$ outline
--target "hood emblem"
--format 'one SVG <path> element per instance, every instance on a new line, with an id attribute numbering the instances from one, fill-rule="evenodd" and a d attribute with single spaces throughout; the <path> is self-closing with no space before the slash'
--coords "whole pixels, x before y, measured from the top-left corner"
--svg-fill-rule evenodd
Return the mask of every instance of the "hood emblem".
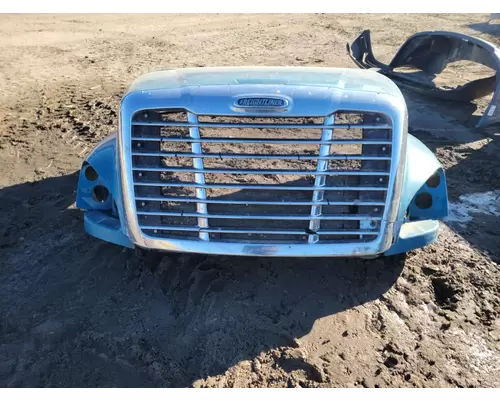
<path id="1" fill-rule="evenodd" d="M 256 109 L 254 108 L 263 109 L 282 109 L 286 108 L 289 104 L 288 100 L 282 98 L 262 97 L 250 97 L 246 98 L 240 98 L 236 99 L 235 104 L 236 107 L 245 108 L 249 108 Z"/>

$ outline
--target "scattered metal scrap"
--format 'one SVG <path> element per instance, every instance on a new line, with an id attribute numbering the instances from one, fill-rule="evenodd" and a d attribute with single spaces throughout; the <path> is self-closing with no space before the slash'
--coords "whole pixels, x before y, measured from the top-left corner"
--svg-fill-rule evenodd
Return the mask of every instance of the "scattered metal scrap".
<path id="1" fill-rule="evenodd" d="M 391 62 L 387 65 L 377 60 L 373 54 L 369 29 L 365 30 L 351 45 L 347 44 L 347 51 L 351 58 L 362 69 L 375 69 L 380 73 L 389 77 L 398 85 L 441 99 L 466 102 L 494 93 L 492 98 L 476 127 L 485 127 L 493 124 L 500 123 L 500 79 L 496 78 L 500 76 L 500 49 L 487 41 L 460 33 L 443 31 L 434 31 L 417 33 L 406 40 L 395 55 Z M 441 73 L 449 63 L 463 60 L 472 61 L 489 67 L 496 71 L 494 76 L 478 79 L 452 89 L 438 87 L 433 81 L 437 74 Z M 400 72 L 395 70 L 402 67 L 414 67 L 420 71 L 414 72 Z"/>

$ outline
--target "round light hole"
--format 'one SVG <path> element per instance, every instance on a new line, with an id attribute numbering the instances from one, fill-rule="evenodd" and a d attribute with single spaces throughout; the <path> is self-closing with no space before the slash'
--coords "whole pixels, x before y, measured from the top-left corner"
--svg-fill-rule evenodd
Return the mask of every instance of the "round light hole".
<path id="1" fill-rule="evenodd" d="M 93 188 L 92 195 L 92 197 L 94 201 L 102 203 L 106 201 L 109 195 L 109 190 L 105 187 L 101 185 L 98 185 Z"/>
<path id="2" fill-rule="evenodd" d="M 439 173 L 436 172 L 428 179 L 426 183 L 428 187 L 433 188 L 439 187 L 441 178 Z"/>
<path id="3" fill-rule="evenodd" d="M 86 179 L 90 181 L 95 181 L 99 176 L 95 169 L 91 166 L 87 166 L 84 172 L 85 174 Z"/>
<path id="4" fill-rule="evenodd" d="M 431 207 L 432 207 L 432 196 L 427 192 L 422 192 L 417 195 L 415 201 L 417 207 L 421 209 L 427 209 Z"/>

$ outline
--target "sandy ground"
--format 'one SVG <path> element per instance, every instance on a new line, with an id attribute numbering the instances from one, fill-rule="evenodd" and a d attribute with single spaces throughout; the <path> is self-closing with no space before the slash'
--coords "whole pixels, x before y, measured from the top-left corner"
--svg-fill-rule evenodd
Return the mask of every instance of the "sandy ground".
<path id="1" fill-rule="evenodd" d="M 485 104 L 465 106 L 434 101 L 405 92 L 410 112 L 410 130 L 436 153 L 447 172 L 452 215 L 442 226 L 439 242 L 399 260 L 287 259 L 154 255 L 138 260 L 120 248 L 89 237 L 83 230 L 82 214 L 74 205 L 78 170 L 85 153 L 116 126 L 120 96 L 127 85 L 140 74 L 167 67 L 230 65 L 279 65 L 354 66 L 345 53 L 345 43 L 354 39 L 362 30 L 370 27 L 376 55 L 387 63 L 408 35 L 419 31 L 441 29 L 474 34 L 500 44 L 500 25 L 486 25 L 487 15 L 318 15 L 156 15 L 114 16 L 110 15 L 0 16 L 0 376 L 0 386 L 251 386 L 255 387 L 366 386 L 454 386 L 467 387 L 500 386 L 500 256 L 499 227 L 500 164 L 498 132 L 479 133 L 469 127 L 469 115 Z M 459 69 L 461 78 L 473 75 L 466 69 Z"/>

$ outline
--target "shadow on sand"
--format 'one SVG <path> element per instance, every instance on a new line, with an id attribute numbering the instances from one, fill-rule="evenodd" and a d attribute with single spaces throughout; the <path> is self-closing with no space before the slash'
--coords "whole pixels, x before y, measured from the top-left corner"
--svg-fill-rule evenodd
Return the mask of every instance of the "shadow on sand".
<path id="1" fill-rule="evenodd" d="M 296 339 L 306 335 L 319 319 L 378 299 L 392 287 L 404 268 L 404 258 L 388 258 L 373 260 L 318 258 L 312 259 L 208 256 L 180 254 L 154 254 L 142 259 L 141 264 L 132 268 L 120 248 L 89 237 L 84 233 L 81 211 L 68 208 L 73 202 L 78 177 L 76 173 L 0 189 L 1 252 L 5 270 L 9 277 L 0 284 L 4 296 L 1 303 L 6 321 L 0 332 L 4 343 L 20 340 L 41 321 L 71 312 L 71 319 L 87 320 L 78 332 L 66 332 L 48 354 L 41 347 L 39 356 L 59 360 L 50 364 L 50 373 L 41 374 L 34 368 L 12 382 L 12 376 L 1 377 L 0 384 L 18 386 L 188 386 L 197 379 L 220 374 L 239 361 L 253 359 L 261 352 L 283 346 L 297 347 Z M 131 350 L 135 346 L 142 349 L 154 347 L 164 369 L 161 383 L 144 372 L 147 368 L 143 359 Z M 87 339 L 99 331 L 122 332 L 121 339 L 114 339 L 105 332 L 100 332 L 99 339 Z M 295 362 L 295 368 L 303 368 L 314 377 L 313 367 Z M 146 289 L 138 293 L 134 286 L 141 278 Z M 110 360 L 127 359 L 126 366 Z M 95 348 L 107 358 L 97 357 Z M 285 359 L 283 368 L 292 368 Z M 24 320 L 28 327 L 16 326 Z M 156 315 L 151 314 L 153 309 L 162 310 Z"/>

